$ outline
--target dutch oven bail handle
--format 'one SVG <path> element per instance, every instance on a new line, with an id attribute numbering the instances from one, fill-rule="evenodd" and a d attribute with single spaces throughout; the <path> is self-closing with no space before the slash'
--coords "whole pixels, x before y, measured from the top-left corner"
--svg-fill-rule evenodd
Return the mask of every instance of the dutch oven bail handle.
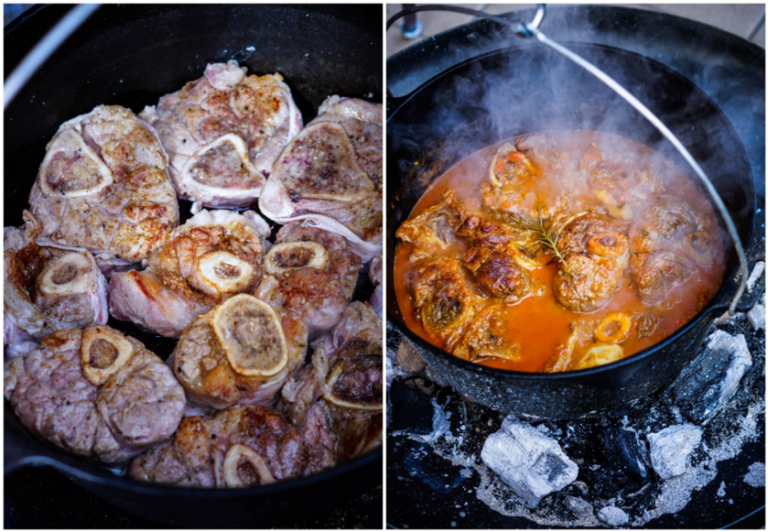
<path id="1" fill-rule="evenodd" d="M 732 316 L 741 308 L 738 304 L 746 289 L 749 272 L 749 267 L 742 243 L 730 214 L 717 191 L 700 166 L 676 136 L 667 128 L 665 124 L 642 103 L 612 78 L 577 54 L 546 37 L 538 28 L 546 13 L 546 4 L 538 4 L 533 20 L 529 23 L 511 21 L 504 18 L 469 8 L 449 5 L 433 4 L 406 8 L 392 16 L 387 22 L 387 30 L 401 17 L 418 12 L 435 10 L 457 12 L 491 20 L 509 28 L 520 38 L 535 38 L 542 44 L 551 48 L 586 70 L 618 94 L 648 120 L 677 150 L 701 180 L 723 219 L 739 259 L 738 287 L 727 309 Z"/>

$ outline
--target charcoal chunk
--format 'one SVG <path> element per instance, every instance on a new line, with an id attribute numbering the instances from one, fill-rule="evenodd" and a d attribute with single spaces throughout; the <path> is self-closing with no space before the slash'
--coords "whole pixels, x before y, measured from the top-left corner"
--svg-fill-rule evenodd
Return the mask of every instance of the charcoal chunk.
<path id="1" fill-rule="evenodd" d="M 743 334 L 733 336 L 721 330 L 716 330 L 707 340 L 703 350 L 681 373 L 665 394 L 663 400 L 668 404 L 679 406 L 681 412 L 697 423 L 706 424 L 737 392 L 741 379 L 752 364 L 752 359 Z"/>
<path id="2" fill-rule="evenodd" d="M 453 465 L 448 461 L 436 455 L 430 446 L 424 443 L 416 443 L 408 453 L 403 464 L 404 468 L 412 476 L 437 493 L 448 494 L 468 478 L 462 473 L 462 469 Z"/>
<path id="3" fill-rule="evenodd" d="M 652 433 L 647 436 L 650 446 L 651 460 L 653 468 L 662 479 L 668 479 L 684 474 L 688 457 L 696 446 L 701 442 L 703 432 L 701 428 L 691 424 L 669 426 L 657 433 Z"/>
<path id="4" fill-rule="evenodd" d="M 389 396 L 391 415 L 392 419 L 389 427 L 390 431 L 407 431 L 413 434 L 422 435 L 429 435 L 433 428 L 433 420 L 431 400 L 428 396 L 398 381 L 394 381 L 391 385 Z"/>
<path id="5" fill-rule="evenodd" d="M 765 306 L 761 304 L 756 304 L 747 314 L 748 320 L 755 331 L 764 330 L 766 326 Z"/>
<path id="6" fill-rule="evenodd" d="M 600 436 L 600 440 L 604 447 L 604 454 L 613 469 L 618 469 L 626 475 L 640 480 L 648 478 L 648 467 L 650 463 L 650 458 L 646 446 L 638 437 L 636 432 L 617 427 L 608 427 Z"/>
<path id="7" fill-rule="evenodd" d="M 482 461 L 492 470 L 530 507 L 536 507 L 543 497 L 563 488 L 575 480 L 578 474 L 578 466 L 565 455 L 557 441 L 544 435 L 529 424 L 520 422 L 514 416 L 509 416 L 504 421 L 500 430 L 486 438 L 481 454 Z"/>
<path id="8" fill-rule="evenodd" d="M 577 517 L 587 517 L 593 515 L 593 506 L 588 502 L 581 498 L 570 496 L 565 496 L 564 503 L 565 507 L 573 514 Z"/>
<path id="9" fill-rule="evenodd" d="M 603 508 L 598 511 L 598 518 L 602 521 L 611 526 L 616 527 L 626 524 L 629 520 L 629 516 L 622 510 L 614 506 L 609 506 Z"/>

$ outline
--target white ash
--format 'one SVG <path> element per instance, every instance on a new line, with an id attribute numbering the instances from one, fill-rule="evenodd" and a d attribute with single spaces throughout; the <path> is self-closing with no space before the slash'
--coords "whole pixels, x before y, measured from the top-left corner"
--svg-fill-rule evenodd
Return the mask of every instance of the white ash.
<path id="1" fill-rule="evenodd" d="M 722 481 L 719 487 L 717 492 L 717 496 L 721 498 L 725 497 L 726 493 L 725 488 L 726 486 L 724 481 Z"/>
<path id="2" fill-rule="evenodd" d="M 671 478 L 662 483 L 662 492 L 657 497 L 655 501 L 655 507 L 648 511 L 649 520 L 654 519 L 665 514 L 673 514 L 678 512 L 685 508 L 690 500 L 692 492 L 708 484 L 716 477 L 717 473 L 716 465 L 712 462 L 712 470 L 706 467 L 688 468 L 682 475 Z M 640 526 L 640 522 L 634 521 L 632 526 Z"/>
<path id="3" fill-rule="evenodd" d="M 566 496 L 564 500 L 564 504 L 567 509 L 577 517 L 589 517 L 593 515 L 593 506 L 588 502 L 578 497 Z"/>
<path id="4" fill-rule="evenodd" d="M 703 432 L 700 427 L 690 424 L 669 426 L 658 433 L 650 433 L 647 438 L 650 444 L 651 461 L 654 469 L 661 478 L 666 480 L 681 475 L 685 472 L 687 459 L 695 447 L 699 445 Z"/>
<path id="5" fill-rule="evenodd" d="M 750 275 L 747 281 L 747 290 L 751 291 L 763 273 L 765 269 L 765 262 L 757 262 Z"/>
<path id="6" fill-rule="evenodd" d="M 765 463 L 757 462 L 750 465 L 748 473 L 744 477 L 744 482 L 751 486 L 756 488 L 765 486 Z"/>
<path id="7" fill-rule="evenodd" d="M 764 330 L 766 325 L 765 306 L 759 303 L 754 305 L 752 309 L 747 313 L 747 317 L 751 325 L 755 331 Z"/>
<path id="8" fill-rule="evenodd" d="M 439 437 L 444 437 L 451 440 L 454 439 L 451 433 L 451 425 L 449 421 L 450 412 L 446 413 L 433 397 L 431 401 L 433 408 L 432 430 L 429 434 L 423 435 L 408 433 L 404 431 L 395 431 L 389 434 L 395 436 L 400 435 L 404 435 L 414 440 L 429 444 L 435 443 Z M 463 436 L 460 442 L 463 441 Z"/>
<path id="9" fill-rule="evenodd" d="M 732 421 L 732 426 L 737 428 L 726 437 L 715 448 L 708 448 L 707 459 L 699 463 L 696 467 L 688 468 L 684 474 L 662 483 L 662 492 L 656 499 L 654 508 L 647 511 L 642 520 L 634 520 L 632 525 L 638 527 L 662 515 L 676 513 L 683 509 L 689 502 L 693 491 L 703 488 L 717 476 L 717 463 L 737 456 L 745 442 L 757 439 L 758 418 L 765 410 L 764 398 L 760 398 L 758 403 L 749 405 L 748 410 L 744 415 L 736 416 Z"/>
<path id="10" fill-rule="evenodd" d="M 577 479 L 578 473 L 578 466 L 568 458 L 557 441 L 544 435 L 529 424 L 520 422 L 513 416 L 508 416 L 502 424 L 501 430 L 488 437 L 483 446 L 481 460 L 500 477 L 529 507 L 536 507 L 544 496 L 561 489 Z"/>
<path id="11" fill-rule="evenodd" d="M 624 525 L 629 521 L 629 517 L 626 512 L 614 506 L 609 506 L 603 508 L 598 511 L 598 516 L 600 520 L 611 526 L 616 527 Z"/>

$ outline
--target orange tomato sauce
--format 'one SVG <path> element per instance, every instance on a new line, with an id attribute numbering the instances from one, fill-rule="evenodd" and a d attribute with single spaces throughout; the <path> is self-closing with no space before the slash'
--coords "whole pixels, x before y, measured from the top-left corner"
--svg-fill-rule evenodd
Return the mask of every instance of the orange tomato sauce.
<path id="1" fill-rule="evenodd" d="M 629 266 L 625 269 L 621 284 L 603 307 L 591 312 L 581 313 L 568 310 L 556 300 L 553 289 L 553 280 L 558 268 L 556 260 L 530 271 L 534 292 L 513 304 L 506 304 L 500 299 L 488 295 L 484 299 L 484 309 L 499 304 L 499 314 L 506 324 L 505 336 L 519 346 L 518 355 L 513 358 L 486 357 L 475 361 L 481 364 L 504 369 L 528 372 L 559 371 L 577 369 L 578 357 L 598 342 L 593 333 L 580 338 L 574 350 L 564 355 L 564 348 L 575 328 L 584 326 L 593 331 L 603 319 L 611 313 L 620 312 L 635 318 L 641 313 L 653 312 L 659 320 L 652 334 L 642 337 L 637 334 L 635 319 L 629 335 L 620 345 L 625 357 L 658 343 L 693 318 L 716 293 L 722 281 L 724 269 L 722 235 L 718 235 L 719 248 L 714 261 L 709 268 L 700 268 L 683 281 L 672 287 L 664 301 L 651 307 L 643 303 L 639 296 Z M 481 150 L 458 163 L 435 181 L 417 203 L 411 213 L 410 219 L 439 202 L 444 191 L 454 190 L 456 199 L 464 203 L 467 213 L 489 218 L 495 218 L 483 206 L 480 190 L 481 183 L 488 180 L 489 168 L 500 143 Z M 410 260 L 413 244 L 398 239 L 395 252 L 394 273 L 395 296 L 406 324 L 414 333 L 441 349 L 447 348 L 443 342 L 427 333 L 422 324 L 420 313 L 414 308 L 411 288 L 419 261 Z M 545 132 L 555 143 L 579 157 L 593 141 L 619 143 L 623 148 L 658 157 L 649 148 L 618 136 L 593 132 L 579 131 L 575 132 Z M 666 174 L 661 176 L 664 192 L 686 201 L 695 210 L 712 208 L 705 196 L 685 173 L 665 159 Z M 565 193 L 576 200 L 597 203 L 587 183 L 564 182 L 559 178 L 549 180 L 545 169 L 540 179 L 523 185 L 532 187 L 530 191 L 522 190 L 521 194 L 535 192 L 543 203 Z M 430 253 L 430 257 L 447 256 L 463 261 L 463 255 L 470 245 L 465 241 L 459 241 L 447 249 Z"/>

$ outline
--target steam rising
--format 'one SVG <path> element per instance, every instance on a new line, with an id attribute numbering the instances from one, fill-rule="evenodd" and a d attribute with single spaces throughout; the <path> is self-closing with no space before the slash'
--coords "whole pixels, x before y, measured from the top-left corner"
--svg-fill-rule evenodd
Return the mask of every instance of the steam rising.
<path id="1" fill-rule="evenodd" d="M 655 128 L 609 88 L 570 61 L 542 45 L 521 39 L 491 23 L 482 23 L 480 29 L 487 30 L 487 37 L 474 33 L 479 38 L 471 49 L 485 48 L 506 51 L 484 56 L 458 67 L 416 92 L 408 102 L 392 116 L 388 124 L 389 146 L 394 158 L 389 164 L 400 171 L 404 187 L 397 217 L 405 217 L 430 183 L 459 161 L 482 148 L 523 134 L 555 130 L 595 130 L 615 133 L 646 145 L 673 162 L 699 185 L 698 180 L 676 151 Z M 631 52 L 582 43 L 560 42 L 593 63 L 619 82 L 655 113 L 691 152 L 719 191 L 743 238 L 753 203 L 749 166 L 743 148 L 728 121 L 702 93 L 682 80 L 676 72 Z M 545 34 L 568 35 L 579 41 L 599 40 L 601 20 L 595 26 L 584 20 L 564 19 L 556 13 L 546 18 L 542 30 Z M 450 51 L 457 57 L 466 52 L 456 49 Z"/>

